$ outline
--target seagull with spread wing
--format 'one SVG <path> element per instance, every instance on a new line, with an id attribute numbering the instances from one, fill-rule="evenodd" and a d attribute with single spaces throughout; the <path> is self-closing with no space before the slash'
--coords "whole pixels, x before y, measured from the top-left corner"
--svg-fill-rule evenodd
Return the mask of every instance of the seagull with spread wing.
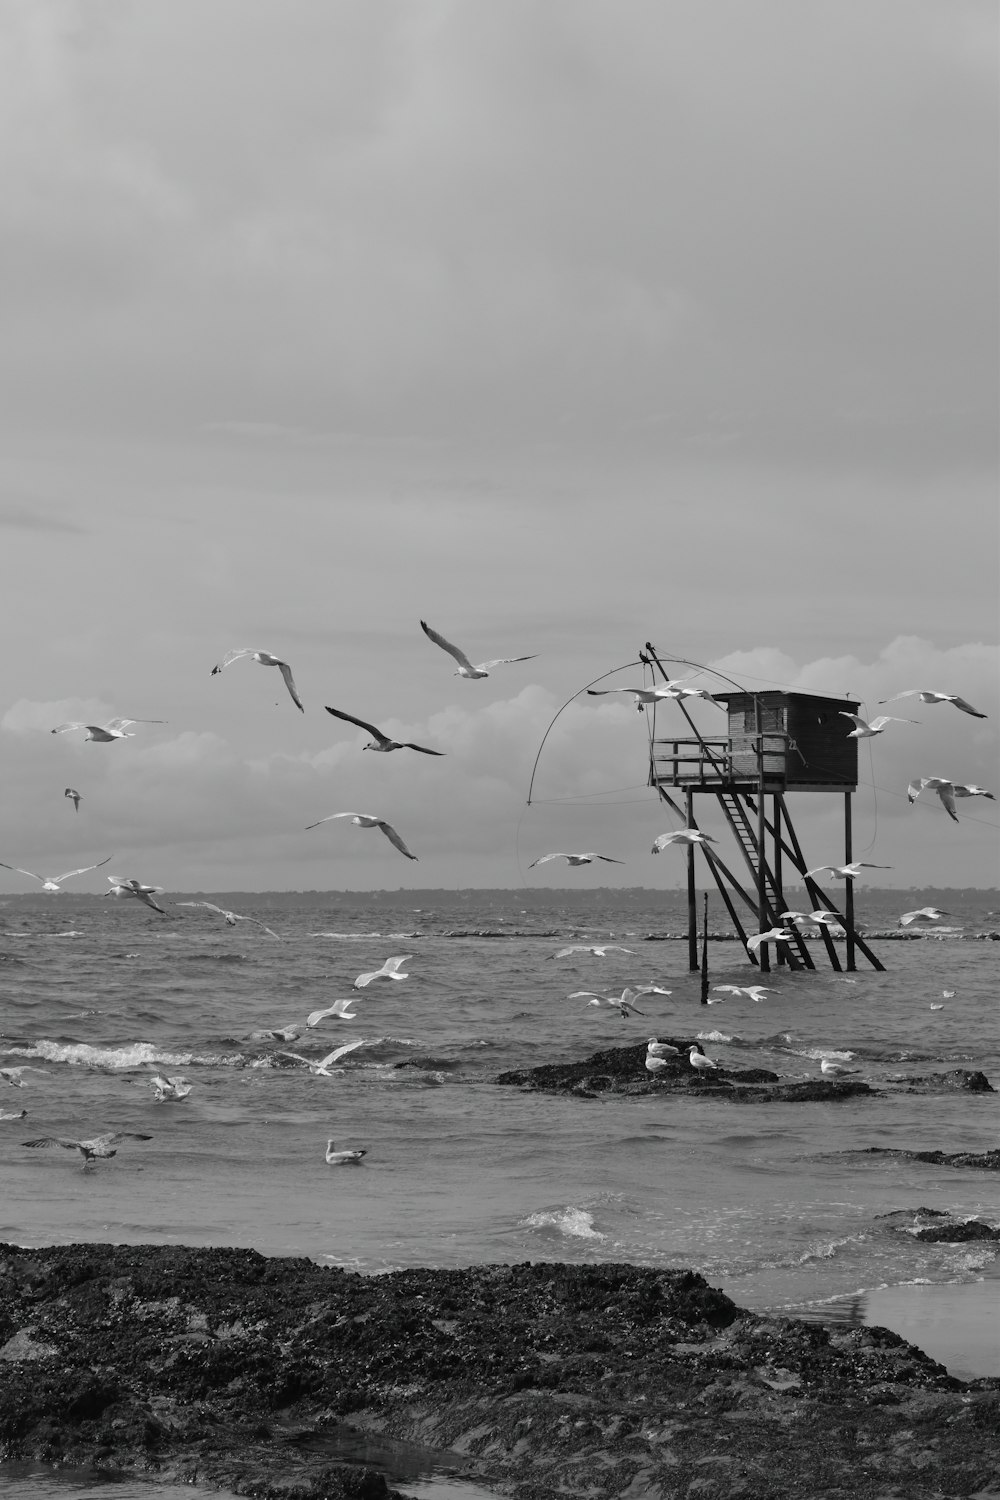
<path id="1" fill-rule="evenodd" d="M 141 723 L 161 724 L 168 721 L 125 718 L 118 717 L 101 726 L 77 721 L 66 722 L 52 729 L 50 733 L 59 734 L 78 729 L 86 729 L 85 741 L 106 742 L 135 736 L 129 730 L 128 726 Z"/>
<path id="2" fill-rule="evenodd" d="M 371 734 L 374 738 L 362 749 L 385 753 L 405 748 L 433 756 L 442 756 L 446 753 L 411 742 L 399 742 L 387 736 L 375 726 L 352 715 L 325 705 L 325 709 L 328 714 L 355 725 Z"/>
<path id="3" fill-rule="evenodd" d="M 306 1027 L 312 1028 L 325 1018 L 333 1016 L 339 1019 L 350 1021 L 357 1019 L 357 1012 L 349 1008 L 358 1003 L 363 997 L 355 995 L 339 999 L 329 1007 L 311 1012 L 306 1019 Z"/>
<path id="4" fill-rule="evenodd" d="M 908 926 L 916 922 L 938 922 L 943 916 L 950 915 L 945 910 L 932 907 L 926 907 L 904 913 L 899 918 L 899 925 Z"/>
<path id="5" fill-rule="evenodd" d="M 269 652 L 250 648 L 237 648 L 227 652 L 222 661 L 213 667 L 210 675 L 217 675 L 236 660 L 245 657 L 249 657 L 261 665 L 278 668 L 284 681 L 290 696 L 297 707 L 304 712 L 304 706 L 300 698 L 293 679 L 291 669 L 289 665 Z"/>
<path id="6" fill-rule="evenodd" d="M 692 845 L 696 844 L 703 845 L 710 842 L 717 842 L 713 837 L 695 828 L 686 828 L 659 835 L 654 842 L 651 852 L 656 854 L 673 845 L 684 844 Z"/>
<path id="7" fill-rule="evenodd" d="M 950 703 L 962 712 L 977 717 L 984 718 L 989 717 L 976 709 L 963 698 L 958 695 L 937 691 L 912 689 L 899 692 L 884 700 L 877 700 L 882 704 L 913 696 L 918 697 L 921 702 L 927 704 Z"/>
<path id="8" fill-rule="evenodd" d="M 634 950 L 630 950 L 618 944 L 609 943 L 594 945 L 570 945 L 559 950 L 551 957 L 560 958 L 567 957 L 577 953 L 589 953 L 603 958 L 609 951 L 619 951 L 627 954 L 634 955 Z"/>
<path id="9" fill-rule="evenodd" d="M 390 842 L 407 858 L 414 861 L 418 859 L 407 847 L 398 833 L 391 824 L 374 815 L 346 812 L 329 815 L 311 825 L 306 825 L 307 831 L 326 822 L 345 818 L 350 820 L 354 825 L 364 828 L 378 828 Z"/>
<path id="10" fill-rule="evenodd" d="M 333 1064 L 341 1057 L 357 1048 L 366 1044 L 367 1038 L 358 1038 L 340 1046 L 318 1061 L 308 1059 L 298 1054 L 282 1051 L 278 1055 L 303 1063 L 313 1076 L 332 1076 L 330 1070 Z"/>
<path id="11" fill-rule="evenodd" d="M 889 866 L 862 861 L 855 861 L 841 866 L 824 865 L 805 872 L 806 879 L 821 873 L 827 872 L 834 877 L 853 880 L 859 875 L 862 868 L 894 868 Z"/>
<path id="12" fill-rule="evenodd" d="M 127 1139 L 148 1140 L 153 1138 L 150 1134 L 123 1131 L 107 1133 L 87 1140 L 81 1140 L 50 1136 L 46 1136 L 22 1142 L 25 1147 L 42 1148 L 53 1146 L 79 1150 L 83 1156 L 85 1169 L 95 1159 L 107 1159 L 115 1156 L 117 1145 L 122 1141 Z"/>
<path id="13" fill-rule="evenodd" d="M 61 883 L 73 877 L 101 867 L 110 861 L 115 856 L 110 856 L 94 865 L 73 870 L 57 876 L 44 877 L 19 867 L 11 867 L 0 860 L 0 866 L 22 874 L 39 881 L 45 891 L 58 893 L 61 887 Z"/>
<path id="14" fill-rule="evenodd" d="M 763 943 L 774 941 L 791 941 L 794 935 L 786 929 L 787 928 L 773 928 L 763 932 L 752 934 L 746 939 L 746 946 L 749 952 L 756 954 Z"/>
<path id="15" fill-rule="evenodd" d="M 78 812 L 81 799 L 81 795 L 75 788 L 67 787 L 64 792 L 64 797 L 72 800 L 74 805 L 75 811 Z"/>
<path id="16" fill-rule="evenodd" d="M 643 688 L 628 687 L 602 690 L 586 689 L 589 696 L 600 696 L 621 693 L 627 693 L 633 696 L 636 709 L 641 713 L 648 704 L 654 704 L 659 701 L 677 700 L 687 698 L 699 698 L 715 704 L 720 707 L 724 706 L 708 690 L 682 686 L 686 678 L 666 682 L 659 687 Z"/>
<path id="17" fill-rule="evenodd" d="M 401 970 L 401 965 L 414 956 L 412 954 L 388 958 L 380 969 L 360 974 L 354 982 L 354 989 L 365 988 L 377 979 L 399 980 L 405 980 L 409 975 Z"/>
<path id="18" fill-rule="evenodd" d="M 111 883 L 111 890 L 104 894 L 108 896 L 121 897 L 131 897 L 137 899 L 152 909 L 162 914 L 166 915 L 165 909 L 158 905 L 152 898 L 155 893 L 161 892 L 164 888 L 145 884 L 137 879 L 112 876 L 107 878 Z"/>
<path id="19" fill-rule="evenodd" d="M 458 669 L 455 674 L 467 679 L 480 679 L 488 677 L 491 670 L 498 665 L 508 664 L 535 659 L 535 655 L 520 656 L 515 658 L 500 658 L 487 660 L 474 665 L 463 651 L 429 626 L 425 621 L 420 620 L 421 628 L 430 640 L 453 657 L 458 663 Z"/>
<path id="20" fill-rule="evenodd" d="M 857 727 L 848 733 L 848 737 L 857 739 L 874 736 L 885 732 L 885 726 L 891 722 L 916 723 L 920 722 L 889 716 L 879 715 L 869 723 L 858 715 L 844 711 L 839 711 L 840 716 L 849 717 Z"/>
<path id="21" fill-rule="evenodd" d="M 529 869 L 553 860 L 565 859 L 570 867 L 575 867 L 585 865 L 597 860 L 616 863 L 624 863 L 623 861 L 595 852 L 589 852 L 577 854 L 569 853 L 553 852 L 542 856 L 533 861 L 528 865 Z"/>
<path id="22" fill-rule="evenodd" d="M 280 936 L 258 919 L 242 915 L 220 907 L 208 901 L 183 901 L 175 903 L 179 906 L 205 908 L 222 916 L 228 926 L 234 926 L 239 922 L 248 922 L 261 927 L 270 936 L 276 939 Z"/>

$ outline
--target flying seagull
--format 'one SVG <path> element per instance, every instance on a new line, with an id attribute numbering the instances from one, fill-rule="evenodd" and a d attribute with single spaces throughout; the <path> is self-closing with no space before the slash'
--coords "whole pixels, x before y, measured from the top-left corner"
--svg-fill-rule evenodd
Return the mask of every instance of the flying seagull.
<path id="1" fill-rule="evenodd" d="M 418 858 L 411 853 L 396 830 L 388 822 L 376 816 L 349 812 L 344 812 L 327 816 L 311 825 L 307 825 L 307 831 L 328 821 L 346 818 L 359 827 L 380 829 L 388 840 L 407 858 L 414 861 Z"/>
<path id="2" fill-rule="evenodd" d="M 623 861 L 595 852 L 588 852 L 579 854 L 555 852 L 544 855 L 533 861 L 529 864 L 528 869 L 556 859 L 565 859 L 571 867 L 575 867 L 585 865 L 597 860 L 616 863 L 624 863 Z"/>
<path id="3" fill-rule="evenodd" d="M 280 937 L 258 919 L 239 914 L 219 907 L 209 901 L 182 901 L 175 904 L 179 906 L 205 908 L 217 913 L 223 917 L 227 925 L 234 926 L 239 922 L 247 922 L 261 926 L 266 933 L 274 938 Z"/>
<path id="4" fill-rule="evenodd" d="M 344 1149 L 338 1151 L 335 1147 L 335 1142 L 332 1138 L 328 1139 L 325 1157 L 327 1164 L 334 1166 L 339 1165 L 358 1164 L 367 1153 L 366 1149 Z"/>
<path id="5" fill-rule="evenodd" d="M 965 713 L 977 717 L 986 718 L 987 715 L 977 710 L 966 700 L 956 694 L 951 694 L 937 691 L 912 689 L 899 692 L 884 700 L 879 700 L 880 704 L 892 702 L 902 698 L 917 696 L 921 702 L 927 704 L 950 703 Z"/>
<path id="6" fill-rule="evenodd" d="M 388 958 L 380 969 L 364 973 L 358 976 L 354 983 L 354 989 L 365 988 L 375 980 L 383 978 L 391 980 L 403 980 L 409 976 L 405 973 L 400 971 L 400 966 L 414 955 L 405 955 Z"/>
<path id="7" fill-rule="evenodd" d="M 915 922 L 936 922 L 943 916 L 950 914 L 946 911 L 933 907 L 927 907 L 904 913 L 899 917 L 899 925 L 908 926 Z"/>
<path id="8" fill-rule="evenodd" d="M 330 1069 L 333 1063 L 347 1053 L 361 1046 L 366 1044 L 367 1038 L 358 1038 L 335 1049 L 322 1059 L 318 1061 L 308 1059 L 298 1054 L 282 1051 L 278 1055 L 290 1058 L 304 1064 L 314 1076 L 332 1076 Z"/>
<path id="9" fill-rule="evenodd" d="M 347 998 L 338 999 L 330 1007 L 311 1012 L 306 1019 L 306 1026 L 310 1028 L 314 1027 L 322 1020 L 330 1016 L 335 1016 L 339 1019 L 351 1021 L 357 1018 L 357 1012 L 349 1008 L 358 1002 L 361 997 L 353 995 Z"/>
<path id="10" fill-rule="evenodd" d="M 891 722 L 898 722 L 915 723 L 920 722 L 889 716 L 879 715 L 869 723 L 859 716 L 845 711 L 839 711 L 840 716 L 849 717 L 857 727 L 848 733 L 848 738 L 860 738 L 873 736 L 884 732 L 886 725 Z"/>
<path id="11" fill-rule="evenodd" d="M 717 841 L 711 836 L 706 834 L 695 828 L 686 828 L 659 835 L 655 840 L 651 852 L 657 854 L 672 845 L 683 843 L 690 845 L 697 844 L 703 844 Z"/>
<path id="12" fill-rule="evenodd" d="M 553 957 L 560 958 L 570 956 L 576 953 L 589 953 L 603 957 L 610 951 L 618 951 L 632 955 L 634 951 L 617 944 L 609 943 L 594 945 L 573 945 L 559 949 Z"/>
<path id="13" fill-rule="evenodd" d="M 239 648 L 228 651 L 221 662 L 211 669 L 211 675 L 219 674 L 234 661 L 247 656 L 262 665 L 279 669 L 292 700 L 299 709 L 304 712 L 304 706 L 298 694 L 289 665 L 272 654 L 266 651 L 253 650 L 252 648 Z"/>
<path id="14" fill-rule="evenodd" d="M 139 723 L 166 723 L 161 720 L 140 720 L 119 717 L 111 720 L 106 725 L 97 725 L 76 721 L 66 722 L 52 729 L 51 733 L 58 734 L 77 729 L 84 729 L 88 731 L 85 737 L 86 741 L 106 742 L 135 736 L 128 730 L 128 726 Z"/>
<path id="15" fill-rule="evenodd" d="M 756 954 L 763 943 L 774 941 L 790 941 L 794 935 L 786 929 L 787 928 L 773 928 L 766 931 L 750 935 L 746 942 L 746 946 L 749 951 Z"/>
<path id="16" fill-rule="evenodd" d="M 862 861 L 856 861 L 842 865 L 824 865 L 805 872 L 807 878 L 811 877 L 820 873 L 827 872 L 833 876 L 844 879 L 855 879 L 863 868 L 893 868 L 889 866 Z"/>
<path id="17" fill-rule="evenodd" d="M 488 676 L 491 669 L 499 665 L 535 659 L 535 655 L 521 656 L 514 658 L 505 658 L 491 659 L 474 665 L 463 651 L 430 627 L 425 621 L 420 620 L 421 628 L 430 640 L 447 652 L 458 662 L 458 670 L 455 674 L 467 679 L 482 679 Z"/>
<path id="18" fill-rule="evenodd" d="M 165 910 L 152 899 L 154 893 L 162 891 L 163 887 L 147 885 L 134 878 L 125 878 L 114 876 L 107 877 L 113 886 L 106 895 L 118 897 L 134 897 L 152 909 L 165 915 Z"/>
<path id="19" fill-rule="evenodd" d="M 373 740 L 362 748 L 387 753 L 403 748 L 408 748 L 428 755 L 443 756 L 445 753 L 411 742 L 399 742 L 385 735 L 375 726 L 345 712 L 337 710 L 329 706 L 325 706 L 326 711 L 333 716 L 362 728 L 373 736 Z"/>
<path id="20" fill-rule="evenodd" d="M 618 1009 L 623 1019 L 627 1019 L 629 1012 L 640 1016 L 645 1014 L 634 1003 L 635 992 L 627 989 L 619 996 L 600 996 L 593 992 L 574 992 L 567 998 L 587 998 L 590 1006 L 600 1006 L 605 1004 Z"/>
<path id="21" fill-rule="evenodd" d="M 110 861 L 114 856 L 110 856 L 94 865 L 73 870 L 57 876 L 45 877 L 33 873 L 19 867 L 12 867 L 0 861 L 0 866 L 25 875 L 38 881 L 42 884 L 43 890 L 51 892 L 59 892 L 61 883 L 73 877 L 101 867 Z"/>
<path id="22" fill-rule="evenodd" d="M 681 686 L 685 679 L 678 679 L 654 688 L 636 688 L 632 687 L 603 690 L 586 689 L 589 696 L 599 696 L 620 693 L 629 693 L 633 695 L 637 711 L 641 713 L 648 704 L 666 700 L 676 700 L 684 698 L 700 698 L 713 703 L 720 707 L 724 706 L 708 690 Z"/>
<path id="23" fill-rule="evenodd" d="M 124 1131 L 104 1134 L 87 1140 L 80 1140 L 49 1136 L 32 1139 L 22 1143 L 25 1147 L 42 1148 L 52 1146 L 78 1150 L 83 1154 L 85 1168 L 96 1158 L 107 1159 L 115 1156 L 117 1144 L 126 1139 L 150 1140 L 152 1136 L 148 1134 Z"/>
<path id="24" fill-rule="evenodd" d="M 764 993 L 770 992 L 771 987 L 759 985 L 745 986 L 740 986 L 729 984 L 715 985 L 713 989 L 718 992 L 749 996 L 755 1003 L 760 1003 Z M 786 913 L 784 917 L 790 915 Z"/>
<path id="25" fill-rule="evenodd" d="M 67 787 L 64 792 L 64 797 L 72 799 L 76 811 L 78 812 L 81 795 L 78 791 L 73 788 Z"/>

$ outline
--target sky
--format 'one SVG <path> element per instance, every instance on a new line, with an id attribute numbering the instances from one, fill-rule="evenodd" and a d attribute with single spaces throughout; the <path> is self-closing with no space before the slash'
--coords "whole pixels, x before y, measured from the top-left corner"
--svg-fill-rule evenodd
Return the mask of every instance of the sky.
<path id="1" fill-rule="evenodd" d="M 6 646 L 0 667 L 1 859 L 49 875 L 114 856 L 113 872 L 182 891 L 551 885 L 678 886 L 684 854 L 651 855 L 653 837 L 680 824 L 647 785 L 647 723 L 627 698 L 588 698 L 585 687 L 642 683 L 638 653 L 650 640 L 669 670 L 699 686 L 778 687 L 848 697 L 908 720 L 861 744 L 853 853 L 881 865 L 879 885 L 998 885 L 997 801 L 966 798 L 954 824 L 931 792 L 908 804 L 910 779 L 938 775 L 998 791 L 998 17 L 987 0 L 713 0 L 382 0 L 14 0 L 0 12 L 0 301 L 0 598 Z M 789 806 L 810 863 L 842 858 L 841 798 L 800 794 Z M 324 713 L 329 704 L 446 754 L 366 754 L 364 734 Z M 117 716 L 160 720 L 111 745 L 48 732 L 60 722 Z M 472 682 L 419 630 L 422 618 L 477 660 L 531 655 Z M 232 647 L 263 649 L 290 663 L 306 712 L 296 710 L 277 672 L 245 659 L 210 675 Z M 388 818 L 418 858 L 409 862 L 376 831 L 316 820 L 346 809 Z M 988 718 L 907 699 L 880 709 L 877 701 L 914 687 L 962 694 Z M 603 851 L 623 864 L 527 866 L 555 851 Z M 725 716 L 703 701 L 691 713 L 702 733 L 721 734 Z M 656 714 L 657 736 L 691 732 L 673 704 Z M 1 869 L 0 898 L 34 883 Z M 103 890 L 104 870 L 75 879 L 73 890 Z M 720 833 L 721 814 L 706 800 L 698 821 Z"/>

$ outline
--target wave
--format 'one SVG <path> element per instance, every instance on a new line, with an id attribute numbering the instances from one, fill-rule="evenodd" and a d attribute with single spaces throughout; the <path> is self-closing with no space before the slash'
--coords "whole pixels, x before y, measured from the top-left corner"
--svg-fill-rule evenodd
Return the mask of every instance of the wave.
<path id="1" fill-rule="evenodd" d="M 577 1239 L 603 1240 L 607 1237 L 595 1228 L 593 1215 L 583 1209 L 571 1205 L 564 1208 L 546 1211 L 539 1211 L 526 1217 L 518 1226 L 546 1231 L 555 1230 L 558 1234 Z"/>
<path id="2" fill-rule="evenodd" d="M 126 1071 L 138 1069 L 149 1063 L 159 1066 L 226 1065 L 241 1065 L 243 1060 L 212 1056 L 201 1056 L 188 1052 L 172 1052 L 148 1042 L 133 1042 L 117 1048 L 40 1040 L 29 1047 L 13 1047 L 5 1054 L 35 1058 L 50 1062 L 114 1071 Z"/>

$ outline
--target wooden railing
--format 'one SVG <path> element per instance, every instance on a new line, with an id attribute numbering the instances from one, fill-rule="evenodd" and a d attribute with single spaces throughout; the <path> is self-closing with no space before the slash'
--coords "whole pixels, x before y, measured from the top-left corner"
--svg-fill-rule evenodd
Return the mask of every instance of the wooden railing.
<path id="1" fill-rule="evenodd" d="M 770 731 L 760 735 L 739 736 L 736 740 L 715 737 L 654 739 L 651 748 L 649 783 L 715 789 L 731 783 L 757 783 L 762 755 L 765 782 L 780 783 L 785 781 L 789 740 L 788 734 Z"/>

